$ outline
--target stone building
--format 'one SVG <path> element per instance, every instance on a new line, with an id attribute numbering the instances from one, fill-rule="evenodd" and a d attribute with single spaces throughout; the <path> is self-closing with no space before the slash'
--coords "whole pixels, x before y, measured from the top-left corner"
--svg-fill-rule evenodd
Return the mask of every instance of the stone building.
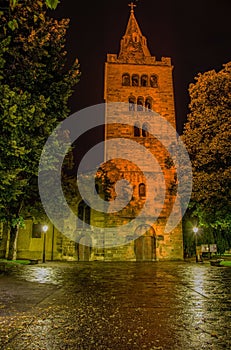
<path id="1" fill-rule="evenodd" d="M 111 103 L 121 102 L 126 105 L 119 110 L 121 124 L 113 123 L 114 111 L 111 121 L 110 110 L 106 113 L 106 140 L 124 137 L 120 145 L 115 149 L 113 154 L 114 158 L 121 157 L 119 149 L 123 149 L 123 157 L 131 160 L 133 162 L 125 161 L 116 162 L 117 171 L 120 175 L 116 179 L 125 179 L 133 185 L 133 196 L 129 206 L 117 214 L 108 218 L 105 226 L 122 225 L 127 221 L 132 220 L 137 216 L 147 197 L 146 189 L 147 185 L 145 177 L 150 177 L 154 190 L 151 194 L 150 210 L 146 210 L 145 214 L 137 220 L 132 232 L 124 232 L 125 237 L 131 238 L 132 243 L 108 250 L 109 257 L 105 255 L 106 259 L 123 258 L 138 260 L 148 260 L 181 259 L 183 254 L 182 241 L 182 228 L 180 223 L 175 229 L 168 233 L 165 232 L 165 226 L 172 210 L 175 199 L 177 184 L 176 169 L 171 166 L 171 158 L 159 139 L 168 141 L 168 131 L 161 119 L 157 118 L 157 114 L 162 115 L 171 126 L 176 130 L 172 72 L 173 68 L 169 57 L 163 57 L 159 62 L 149 51 L 146 38 L 143 36 L 134 14 L 134 10 L 132 5 L 130 16 L 125 34 L 121 41 L 119 54 L 108 54 L 105 66 L 105 82 L 104 97 L 109 109 Z M 151 169 L 148 157 L 143 159 L 143 154 L 133 153 L 133 150 L 123 147 L 124 138 L 136 142 L 150 151 L 159 162 L 165 182 L 165 198 L 162 207 L 158 209 L 159 204 L 157 200 L 159 181 L 159 172 Z M 133 165 L 140 164 L 146 176 Z M 160 209 L 158 218 L 153 224 L 155 213 Z M 109 149 L 105 149 L 110 153 L 114 151 L 109 145 Z M 159 129 L 155 135 L 150 131 Z M 125 118 L 128 124 L 123 125 Z"/>
<path id="2" fill-rule="evenodd" d="M 74 228 L 76 233 L 75 240 L 70 240 L 59 232 L 53 225 L 49 225 L 49 229 L 45 236 L 45 246 L 41 226 L 30 221 L 20 231 L 18 239 L 18 258 L 34 258 L 41 259 L 42 254 L 46 249 L 46 259 L 62 260 L 144 261 L 167 260 L 183 259 L 183 246 L 182 227 L 180 222 L 171 232 L 166 231 L 166 224 L 176 202 L 177 182 L 177 173 L 170 155 L 163 143 L 175 142 L 168 135 L 169 125 L 176 130 L 175 117 L 174 96 L 171 58 L 163 57 L 159 60 L 149 52 L 146 38 L 142 33 L 134 14 L 134 6 L 132 3 L 130 15 L 125 33 L 121 41 L 119 54 L 108 54 L 105 69 L 104 99 L 106 104 L 105 119 L 105 140 L 107 141 L 105 149 L 105 164 L 101 167 L 104 174 L 104 180 L 99 177 L 96 187 L 96 193 L 105 197 L 105 173 L 109 184 L 110 199 L 108 205 L 110 209 L 110 200 L 116 199 L 116 181 L 125 180 L 130 184 L 132 191 L 131 197 L 126 206 L 118 211 L 107 214 L 93 210 L 78 196 L 75 209 L 78 216 L 83 222 L 82 226 Z M 3 238 L 0 253 L 3 257 L 7 242 Z M 136 142 L 138 149 L 134 151 L 132 147 L 125 146 Z M 156 159 L 159 166 L 152 167 L 152 156 Z M 148 151 L 148 156 L 142 153 L 143 147 Z M 164 193 L 162 188 L 159 182 L 164 183 Z M 109 143 L 115 139 L 117 144 Z M 130 197 L 125 191 L 123 195 Z M 162 203 L 158 196 L 162 197 Z M 91 228 L 86 227 L 91 224 Z"/>

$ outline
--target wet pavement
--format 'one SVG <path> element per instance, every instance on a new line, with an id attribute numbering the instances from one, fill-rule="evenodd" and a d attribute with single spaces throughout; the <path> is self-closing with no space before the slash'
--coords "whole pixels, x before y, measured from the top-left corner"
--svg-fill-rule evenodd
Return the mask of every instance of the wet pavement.
<path id="1" fill-rule="evenodd" d="M 0 349 L 21 350 L 54 350 L 58 349 L 95 350 L 158 350 L 210 349 L 217 350 L 231 348 L 231 268 L 211 266 L 207 263 L 201 264 L 181 262 L 129 263 L 111 263 L 107 262 L 77 263 L 49 263 L 14 267 L 6 274 L 0 276 Z"/>

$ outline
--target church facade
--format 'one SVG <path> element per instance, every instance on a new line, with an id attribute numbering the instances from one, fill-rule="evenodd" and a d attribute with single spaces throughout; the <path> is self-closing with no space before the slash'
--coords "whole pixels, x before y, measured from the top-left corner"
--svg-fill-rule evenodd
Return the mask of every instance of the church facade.
<path id="1" fill-rule="evenodd" d="M 73 241 L 62 234 L 51 224 L 46 234 L 42 234 L 41 224 L 35 224 L 30 220 L 26 221 L 25 226 L 19 233 L 17 250 L 18 258 L 41 259 L 45 252 L 46 260 L 107 261 L 154 261 L 183 259 L 183 246 L 182 227 L 180 223 L 170 231 L 166 231 L 166 226 L 176 200 L 177 184 L 177 172 L 172 162 L 170 155 L 157 136 L 151 131 L 156 128 L 161 134 L 161 139 L 167 141 L 169 136 L 166 128 L 156 116 L 160 116 L 176 130 L 173 81 L 172 74 L 173 67 L 170 58 L 164 57 L 159 60 L 152 56 L 149 50 L 146 37 L 142 33 L 134 13 L 134 7 L 132 3 L 130 15 L 125 33 L 121 41 L 119 54 L 108 54 L 105 69 L 104 99 L 106 104 L 105 119 L 105 163 L 102 167 L 102 171 L 107 174 L 107 183 L 110 183 L 108 204 L 116 198 L 116 182 L 124 180 L 131 185 L 132 194 L 128 204 L 118 211 L 108 214 L 95 212 L 79 197 L 76 203 L 76 214 L 81 220 L 92 227 L 97 223 L 96 228 L 90 229 L 85 225 L 75 228 L 77 238 Z M 152 156 L 157 160 L 165 186 L 162 204 L 157 201 L 160 173 L 150 165 Z M 3 229 L 0 251 L 2 258 L 7 249 L 6 233 Z M 126 146 L 129 142 L 138 144 L 138 151 L 144 148 L 148 151 L 149 157 Z M 105 184 L 99 178 L 95 188 L 98 195 L 105 190 Z M 115 109 L 118 103 L 119 122 L 114 122 Z M 116 146 L 109 141 L 117 141 Z M 110 106 L 114 106 L 111 114 Z M 110 160 L 111 152 L 114 159 Z M 148 198 L 148 205 L 145 204 Z"/>

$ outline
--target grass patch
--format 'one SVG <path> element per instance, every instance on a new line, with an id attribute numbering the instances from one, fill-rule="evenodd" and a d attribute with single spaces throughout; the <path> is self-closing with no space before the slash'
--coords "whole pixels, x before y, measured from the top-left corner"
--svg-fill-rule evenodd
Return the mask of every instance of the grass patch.
<path id="1" fill-rule="evenodd" d="M 7 263 L 5 264 L 13 265 L 17 264 L 26 265 L 30 264 L 30 260 L 14 260 L 0 259 L 0 262 Z"/>
<path id="2" fill-rule="evenodd" d="M 227 266 L 231 267 L 231 261 L 223 261 L 219 264 L 222 266 Z"/>

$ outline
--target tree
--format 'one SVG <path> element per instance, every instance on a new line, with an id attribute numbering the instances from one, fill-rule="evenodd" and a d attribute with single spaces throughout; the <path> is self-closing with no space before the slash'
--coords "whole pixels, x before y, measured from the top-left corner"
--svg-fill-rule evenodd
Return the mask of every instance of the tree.
<path id="1" fill-rule="evenodd" d="M 189 92 L 191 100 L 190 105 L 190 112 L 182 137 L 188 151 L 191 160 L 193 173 L 193 188 L 190 206 L 190 210 L 193 216 L 197 216 L 201 225 L 208 226 L 215 228 L 221 232 L 225 231 L 230 233 L 231 227 L 231 145 L 230 141 L 231 137 L 231 62 L 228 62 L 218 73 L 214 70 L 209 71 L 196 77 L 196 82 L 189 87 Z"/>
<path id="2" fill-rule="evenodd" d="M 16 258 L 16 245 L 18 229 L 23 220 L 23 216 L 29 211 L 37 189 L 37 178 L 39 161 L 42 149 L 48 137 L 56 126 L 69 115 L 68 100 L 72 93 L 75 85 L 79 79 L 79 68 L 77 59 L 71 67 L 67 67 L 67 60 L 65 48 L 65 38 L 69 23 L 68 19 L 57 20 L 47 16 L 47 7 L 45 3 L 38 0 L 25 0 L 23 1 L 10 1 L 11 5 L 3 6 L 0 19 L 0 33 L 1 37 L 0 54 L 0 125 L 2 132 L 0 143 L 1 158 L 0 165 L 0 219 L 7 221 L 10 227 L 10 234 L 9 259 Z"/>
<path id="3" fill-rule="evenodd" d="M 59 0 L 46 0 L 44 1 L 48 8 L 52 9 L 56 9 L 57 6 L 59 2 Z M 19 1 L 20 0 L 9 0 L 9 4 L 12 9 L 18 5 Z"/>

